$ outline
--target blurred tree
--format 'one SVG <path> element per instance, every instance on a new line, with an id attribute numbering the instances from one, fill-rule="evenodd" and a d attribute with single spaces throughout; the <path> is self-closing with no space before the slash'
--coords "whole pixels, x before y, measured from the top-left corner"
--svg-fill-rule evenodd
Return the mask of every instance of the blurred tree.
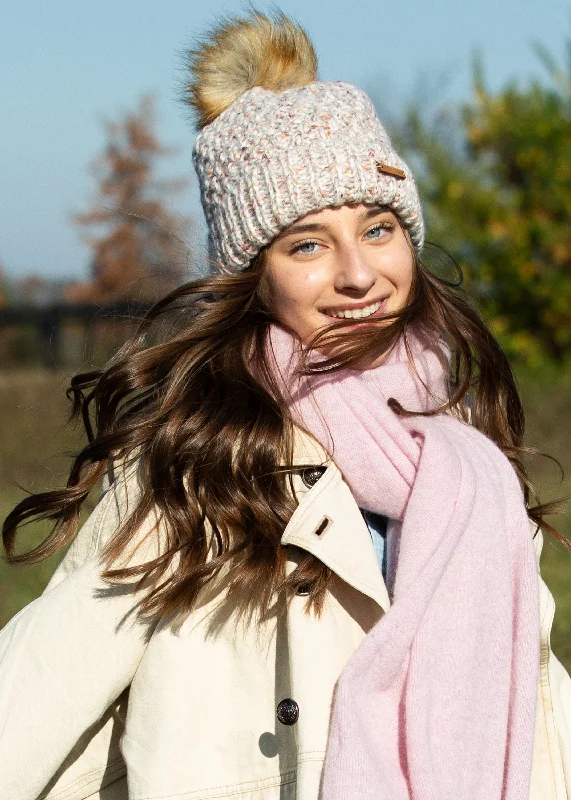
<path id="1" fill-rule="evenodd" d="M 154 100 L 147 96 L 142 99 L 137 110 L 128 114 L 119 122 L 105 121 L 108 142 L 103 154 L 94 163 L 94 173 L 98 183 L 98 197 L 88 212 L 74 215 L 74 222 L 83 228 L 96 229 L 97 233 L 86 238 L 86 242 L 92 249 L 91 282 L 87 284 L 75 283 L 69 286 L 66 295 L 68 300 L 78 302 L 106 302 L 123 299 L 154 300 L 184 280 L 188 268 L 187 251 L 180 238 L 190 227 L 190 220 L 175 214 L 168 205 L 171 198 L 186 188 L 187 180 L 159 180 L 155 174 L 157 162 L 162 157 L 173 155 L 175 150 L 165 147 L 158 141 L 155 131 Z"/>
<path id="2" fill-rule="evenodd" d="M 569 68 L 563 71 L 541 47 L 536 49 L 549 71 L 549 82 L 537 79 L 524 89 L 513 83 L 495 93 L 486 88 L 481 65 L 477 60 L 474 67 L 474 97 L 458 109 L 444 110 L 427 121 L 420 106 L 411 107 L 392 133 L 417 169 L 421 193 L 425 203 L 429 239 L 444 246 L 458 259 L 466 277 L 468 291 L 475 294 L 491 328 L 509 353 L 532 365 L 547 356 L 559 360 L 571 353 L 571 47 L 569 43 Z"/>

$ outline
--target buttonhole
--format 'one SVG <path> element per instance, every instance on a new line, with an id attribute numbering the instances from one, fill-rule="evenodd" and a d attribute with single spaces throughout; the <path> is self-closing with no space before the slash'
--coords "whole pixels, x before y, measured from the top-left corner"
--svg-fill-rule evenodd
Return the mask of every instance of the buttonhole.
<path id="1" fill-rule="evenodd" d="M 322 537 L 323 535 L 330 526 L 332 521 L 328 516 L 324 516 L 320 523 L 314 531 L 314 535 L 318 537 Z"/>

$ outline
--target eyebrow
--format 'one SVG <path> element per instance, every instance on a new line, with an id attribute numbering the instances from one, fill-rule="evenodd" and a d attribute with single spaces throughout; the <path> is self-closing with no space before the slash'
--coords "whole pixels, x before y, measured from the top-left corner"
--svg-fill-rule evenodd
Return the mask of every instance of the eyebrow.
<path id="1" fill-rule="evenodd" d="M 309 223 L 305 224 L 295 224 L 285 229 L 276 236 L 276 241 L 291 235 L 312 232 L 324 232 L 328 230 L 329 226 L 325 224 L 315 223 Z M 359 215 L 359 221 L 363 221 L 385 212 L 390 212 L 389 208 L 382 206 L 378 206 L 368 209 Z"/>

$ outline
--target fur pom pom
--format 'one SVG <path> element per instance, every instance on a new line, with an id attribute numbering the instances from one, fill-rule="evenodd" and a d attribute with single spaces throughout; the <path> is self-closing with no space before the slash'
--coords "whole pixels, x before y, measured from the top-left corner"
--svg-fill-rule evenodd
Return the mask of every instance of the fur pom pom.
<path id="1" fill-rule="evenodd" d="M 191 75 L 184 88 L 184 100 L 196 111 L 198 127 L 202 128 L 212 121 L 246 91 L 257 86 L 279 92 L 291 88 L 306 85 L 317 78 L 317 59 L 312 45 L 305 31 L 282 14 L 273 19 L 254 11 L 248 18 L 235 18 L 214 28 L 200 46 L 188 53 L 188 65 Z"/>

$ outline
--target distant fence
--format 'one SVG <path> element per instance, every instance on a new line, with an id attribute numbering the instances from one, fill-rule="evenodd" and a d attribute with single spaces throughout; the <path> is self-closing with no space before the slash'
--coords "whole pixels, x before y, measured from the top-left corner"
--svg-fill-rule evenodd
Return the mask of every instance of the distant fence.
<path id="1" fill-rule="evenodd" d="M 8 361 L 12 364 L 32 362 L 51 369 L 58 369 L 66 363 L 89 360 L 103 346 L 111 350 L 127 338 L 128 333 L 141 318 L 150 306 L 137 301 L 122 301 L 106 305 L 56 303 L 43 306 L 9 306 L 0 308 L 0 352 L 1 348 L 1 334 L 10 330 L 25 331 L 32 333 L 31 338 L 22 336 L 4 337 L 8 344 L 3 347 L 10 357 L 0 354 L 0 363 Z M 76 354 L 69 357 L 69 346 L 66 353 L 66 333 L 70 331 L 70 324 L 75 330 Z"/>

